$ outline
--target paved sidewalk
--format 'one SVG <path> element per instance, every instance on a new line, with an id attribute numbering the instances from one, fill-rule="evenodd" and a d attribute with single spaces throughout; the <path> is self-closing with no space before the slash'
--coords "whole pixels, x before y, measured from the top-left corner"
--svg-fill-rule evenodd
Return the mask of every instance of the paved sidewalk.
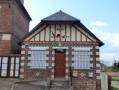
<path id="1" fill-rule="evenodd" d="M 27 85 L 19 84 L 15 84 L 13 90 L 45 90 L 45 88 L 40 86 Z"/>
<path id="2" fill-rule="evenodd" d="M 11 90 L 12 84 L 13 86 L 14 81 L 2 79 L 0 79 L 0 90 Z"/>
<path id="3" fill-rule="evenodd" d="M 42 86 L 24 85 L 24 84 L 14 84 L 14 82 L 19 82 L 20 80 L 19 79 L 12 79 L 12 78 L 8 78 L 6 79 L 6 78 L 2 78 L 0 79 L 0 90 L 45 90 L 44 87 L 41 87 Z M 14 85 L 13 84 L 14 84 Z M 12 89 L 11 89 L 12 88 Z"/>

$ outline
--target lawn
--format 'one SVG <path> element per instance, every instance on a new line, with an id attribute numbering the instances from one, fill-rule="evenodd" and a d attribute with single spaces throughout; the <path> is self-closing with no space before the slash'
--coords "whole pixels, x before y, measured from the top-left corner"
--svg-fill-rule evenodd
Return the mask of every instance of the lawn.
<path id="1" fill-rule="evenodd" d="M 119 88 L 113 87 L 112 85 L 112 90 L 119 90 Z"/>
<path id="2" fill-rule="evenodd" d="M 112 81 L 119 81 L 119 78 L 118 77 L 116 78 L 117 77 L 112 77 Z"/>

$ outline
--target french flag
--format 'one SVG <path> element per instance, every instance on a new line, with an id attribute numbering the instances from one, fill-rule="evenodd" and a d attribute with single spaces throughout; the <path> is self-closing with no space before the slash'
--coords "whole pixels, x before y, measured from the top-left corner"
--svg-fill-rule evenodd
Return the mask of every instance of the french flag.
<path id="1" fill-rule="evenodd" d="M 53 36 L 53 38 L 55 38 L 55 34 L 51 31 Z"/>
<path id="2" fill-rule="evenodd" d="M 61 37 L 61 32 L 59 32 L 56 37 L 56 38 Z"/>

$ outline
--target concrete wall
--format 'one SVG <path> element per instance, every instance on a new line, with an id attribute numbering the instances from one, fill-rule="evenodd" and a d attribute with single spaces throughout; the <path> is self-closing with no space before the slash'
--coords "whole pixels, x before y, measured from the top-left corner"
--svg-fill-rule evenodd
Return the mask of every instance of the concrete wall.
<path id="1" fill-rule="evenodd" d="M 108 90 L 108 75 L 101 73 L 101 86 L 102 90 Z"/>

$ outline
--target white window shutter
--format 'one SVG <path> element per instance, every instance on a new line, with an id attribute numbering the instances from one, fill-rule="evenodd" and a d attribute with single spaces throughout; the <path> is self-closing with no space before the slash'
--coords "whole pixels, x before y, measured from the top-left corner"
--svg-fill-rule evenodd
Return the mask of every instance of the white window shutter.
<path id="1" fill-rule="evenodd" d="M 30 64 L 31 62 L 30 67 L 31 68 L 37 68 L 35 69 L 39 68 L 44 69 L 46 68 L 46 50 L 41 49 L 43 50 L 39 50 L 35 48 L 33 49 L 31 49 L 31 59 Z"/>
<path id="2" fill-rule="evenodd" d="M 74 56 L 74 69 L 90 69 L 90 51 L 88 50 L 75 50 L 74 53 L 75 51 Z"/>

